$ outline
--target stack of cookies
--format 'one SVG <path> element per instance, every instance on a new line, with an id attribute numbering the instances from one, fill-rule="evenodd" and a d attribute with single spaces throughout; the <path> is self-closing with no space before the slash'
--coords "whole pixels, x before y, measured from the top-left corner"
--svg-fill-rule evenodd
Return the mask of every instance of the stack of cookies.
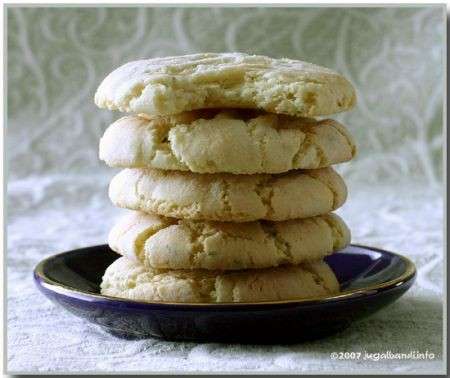
<path id="1" fill-rule="evenodd" d="M 145 301 L 182 302 L 256 302 L 318 297 L 339 292 L 339 285 L 334 274 L 322 258 L 344 248 L 350 241 L 350 232 L 342 219 L 331 213 L 346 201 L 347 190 L 342 178 L 331 168 L 332 164 L 348 161 L 355 155 L 355 146 L 346 128 L 334 120 L 313 118 L 347 110 L 356 103 L 353 86 L 336 72 L 305 62 L 236 53 L 201 54 L 135 61 L 124 65 L 108 75 L 97 90 L 95 101 L 99 107 L 131 113 L 112 124 L 106 131 L 100 142 L 100 158 L 110 166 L 124 168 L 110 183 L 109 195 L 114 205 L 131 211 L 112 228 L 109 237 L 110 248 L 122 256 L 106 269 L 101 286 L 102 294 Z"/>

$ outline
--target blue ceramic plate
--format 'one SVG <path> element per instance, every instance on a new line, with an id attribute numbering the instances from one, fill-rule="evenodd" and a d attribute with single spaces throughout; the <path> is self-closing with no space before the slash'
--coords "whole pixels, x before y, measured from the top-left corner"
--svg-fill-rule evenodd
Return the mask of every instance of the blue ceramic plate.
<path id="1" fill-rule="evenodd" d="M 286 343 L 322 337 L 346 328 L 354 321 L 373 313 L 397 299 L 412 286 L 416 274 L 415 266 L 409 259 L 394 253 L 364 246 L 352 245 L 341 252 L 328 256 L 326 260 L 335 273 L 343 291 L 337 295 L 305 300 L 293 300 L 273 302 L 200 304 L 141 302 L 99 295 L 99 286 L 104 270 L 119 256 L 104 245 L 65 252 L 48 258 L 39 263 L 34 271 L 35 282 L 44 295 L 74 314 L 100 326 L 116 336 L 126 338 L 139 338 L 156 337 L 172 340 L 210 341 L 252 343 Z"/>

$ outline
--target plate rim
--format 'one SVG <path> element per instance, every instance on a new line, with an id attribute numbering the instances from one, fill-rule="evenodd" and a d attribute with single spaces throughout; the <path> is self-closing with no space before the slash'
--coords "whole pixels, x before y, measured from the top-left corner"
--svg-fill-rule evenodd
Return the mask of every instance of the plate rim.
<path id="1" fill-rule="evenodd" d="M 33 275 L 36 285 L 58 294 L 63 295 L 80 300 L 101 300 L 106 303 L 112 303 L 117 302 L 143 306 L 184 307 L 230 307 L 279 305 L 288 304 L 311 305 L 344 300 L 354 298 L 369 297 L 384 291 L 403 286 L 415 278 L 417 274 L 417 270 L 413 261 L 407 257 L 401 254 L 376 247 L 372 247 L 360 244 L 351 243 L 347 246 L 351 246 L 386 254 L 390 254 L 398 257 L 406 263 L 405 271 L 396 278 L 383 283 L 370 285 L 366 287 L 349 290 L 332 295 L 299 299 L 295 299 L 272 301 L 244 302 L 172 302 L 150 301 L 142 301 L 99 294 L 92 293 L 68 286 L 53 280 L 44 274 L 43 269 L 44 265 L 50 260 L 54 259 L 62 255 L 88 248 L 108 247 L 108 244 L 102 244 L 78 248 L 52 255 L 45 258 L 38 263 L 33 270 Z"/>

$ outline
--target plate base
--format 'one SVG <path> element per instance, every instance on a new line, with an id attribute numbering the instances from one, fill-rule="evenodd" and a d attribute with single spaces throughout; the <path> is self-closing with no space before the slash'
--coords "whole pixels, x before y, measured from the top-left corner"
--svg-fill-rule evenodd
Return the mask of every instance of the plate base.
<path id="1" fill-rule="evenodd" d="M 66 252 L 44 260 L 36 268 L 34 274 L 36 285 L 48 298 L 74 314 L 102 327 L 107 332 L 123 339 L 159 338 L 174 341 L 219 342 L 250 344 L 287 344 L 322 338 L 344 330 L 354 321 L 366 317 L 399 298 L 413 283 L 415 276 L 414 264 L 397 254 L 369 247 L 351 246 L 340 252 L 327 257 L 327 262 L 335 273 L 342 288 L 342 295 L 311 300 L 283 301 L 266 303 L 220 304 L 145 303 L 99 295 L 99 286 L 104 271 L 118 256 L 105 245 Z"/>

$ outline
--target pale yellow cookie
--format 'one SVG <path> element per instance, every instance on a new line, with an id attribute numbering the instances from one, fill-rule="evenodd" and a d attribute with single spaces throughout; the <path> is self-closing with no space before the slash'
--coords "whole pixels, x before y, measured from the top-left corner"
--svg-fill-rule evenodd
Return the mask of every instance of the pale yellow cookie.
<path id="1" fill-rule="evenodd" d="M 351 136 L 344 126 L 333 120 L 328 119 L 320 121 L 244 110 L 211 110 L 187 112 L 174 116 L 149 117 L 127 116 L 118 120 L 107 129 L 100 141 L 100 158 L 113 167 L 141 168 L 145 167 L 169 170 L 178 170 L 202 173 L 212 173 L 225 172 L 237 174 L 280 173 L 295 169 L 312 169 L 325 167 L 352 159 L 356 151 L 355 145 Z"/>
<path id="2" fill-rule="evenodd" d="M 141 60 L 130 62 L 116 69 L 103 80 L 95 95 L 95 102 L 99 107 L 128 112 L 158 115 L 177 114 L 184 111 L 207 108 L 249 108 L 262 109 L 269 112 L 308 117 L 327 115 L 348 110 L 357 102 L 354 88 L 343 76 L 329 69 L 301 61 L 288 59 L 277 59 L 240 53 L 204 53 L 189 55 Z"/>
<path id="3" fill-rule="evenodd" d="M 257 302 L 302 299 L 329 296 L 339 292 L 339 284 L 333 272 L 325 262 L 314 262 L 301 265 L 257 270 L 247 270 L 239 272 L 227 272 L 196 270 L 191 271 L 175 270 L 155 270 L 123 257 L 121 257 L 106 269 L 101 285 L 101 294 L 140 301 L 204 303 L 231 302 Z"/>
<path id="4" fill-rule="evenodd" d="M 146 266 L 157 269 L 198 269 L 221 270 L 257 269 L 289 264 L 295 265 L 307 261 L 320 260 L 325 256 L 342 249 L 350 243 L 350 231 L 342 220 L 335 213 L 309 218 L 278 222 L 263 221 L 242 223 L 197 221 L 169 218 L 138 212 L 133 212 L 120 220 L 110 231 L 108 242 L 111 249 L 126 257 L 140 262 Z"/>
<path id="5" fill-rule="evenodd" d="M 270 175 L 198 174 L 178 171 L 165 171 L 153 169 L 125 169 L 113 178 L 109 187 L 109 196 L 115 206 L 171 217 L 187 219 L 241 222 L 260 220 L 280 221 L 299 218 L 304 218 L 327 213 L 341 206 L 345 201 L 347 193 L 346 187 L 341 177 L 330 167 L 316 170 L 292 171 L 284 174 Z"/>

